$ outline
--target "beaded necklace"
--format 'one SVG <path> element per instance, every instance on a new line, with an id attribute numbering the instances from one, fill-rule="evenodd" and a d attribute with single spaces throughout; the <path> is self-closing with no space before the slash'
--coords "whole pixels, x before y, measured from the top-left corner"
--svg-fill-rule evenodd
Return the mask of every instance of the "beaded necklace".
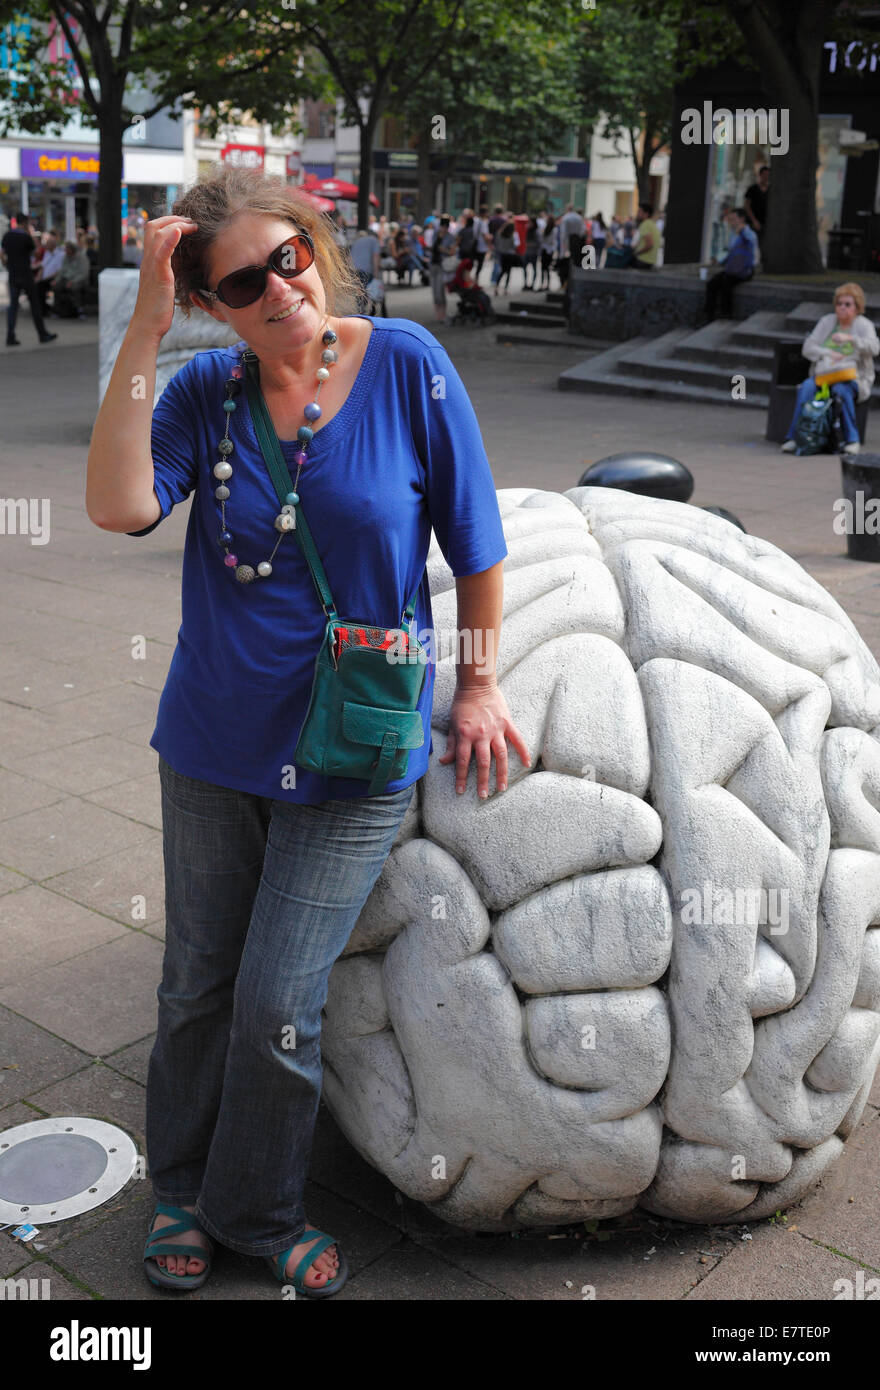
<path id="1" fill-rule="evenodd" d="M 256 568 L 241 562 L 230 549 L 234 536 L 227 526 L 226 505 L 231 493 L 227 483 L 234 473 L 228 457 L 234 452 L 234 445 L 229 436 L 230 419 L 237 407 L 235 397 L 240 394 L 246 359 L 251 349 L 245 349 L 225 384 L 225 399 L 222 406 L 226 415 L 226 432 L 217 446 L 221 458 L 212 470 L 219 484 L 215 489 L 215 498 L 220 502 L 221 524 L 219 543 L 224 552 L 224 564 L 235 572 L 236 581 L 245 584 L 253 582 L 256 577 L 267 578 L 273 573 L 272 560 L 285 534 L 296 529 L 296 506 L 300 499 L 296 490 L 302 466 L 306 461 L 306 450 L 314 435 L 311 425 L 322 416 L 318 400 L 321 388 L 330 375 L 330 368 L 338 362 L 338 353 L 332 346 L 337 340 L 336 332 L 328 328 L 321 336 L 325 346 L 321 356 L 322 364 L 317 370 L 317 383 L 314 400 L 304 407 L 305 424 L 298 429 L 297 436 L 299 447 L 294 457 L 297 467 L 294 489 L 286 495 L 285 502 L 274 522 L 275 529 L 280 533 L 270 556 L 257 564 Z"/>

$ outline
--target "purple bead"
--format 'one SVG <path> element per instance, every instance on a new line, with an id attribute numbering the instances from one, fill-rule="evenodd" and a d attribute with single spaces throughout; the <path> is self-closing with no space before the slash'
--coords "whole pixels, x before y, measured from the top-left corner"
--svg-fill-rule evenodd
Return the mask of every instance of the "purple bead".
<path id="1" fill-rule="evenodd" d="M 238 560 L 236 555 L 230 553 L 225 556 L 224 563 L 227 567 L 234 568 L 238 565 Z"/>
<path id="2" fill-rule="evenodd" d="M 315 401 L 306 405 L 304 409 L 305 418 L 310 421 L 316 421 L 321 417 L 322 411 L 320 407 Z"/>
<path id="3" fill-rule="evenodd" d="M 298 467 L 304 465 L 307 459 L 307 455 L 304 451 L 300 450 L 294 455 L 294 461 Z"/>

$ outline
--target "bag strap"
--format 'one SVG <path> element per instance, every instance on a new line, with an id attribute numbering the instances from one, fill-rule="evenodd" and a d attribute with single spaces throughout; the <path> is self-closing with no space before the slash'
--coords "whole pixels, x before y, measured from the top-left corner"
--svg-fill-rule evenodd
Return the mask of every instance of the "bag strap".
<path id="1" fill-rule="evenodd" d="M 255 354 L 248 351 L 244 354 L 246 391 L 252 420 L 261 451 L 281 504 L 286 505 L 287 495 L 294 491 L 294 485 L 259 384 L 259 362 Z M 322 607 L 329 619 L 339 618 L 332 596 L 326 574 L 305 517 L 301 500 L 296 505 L 296 525 L 294 531 L 310 569 Z M 412 622 L 421 578 L 404 609 L 401 624 Z"/>

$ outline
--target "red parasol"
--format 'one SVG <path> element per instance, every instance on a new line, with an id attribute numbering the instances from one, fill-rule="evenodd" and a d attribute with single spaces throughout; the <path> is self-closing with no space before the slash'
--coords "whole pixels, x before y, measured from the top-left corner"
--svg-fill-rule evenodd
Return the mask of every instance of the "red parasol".
<path id="1" fill-rule="evenodd" d="M 356 201 L 360 192 L 356 185 L 336 178 L 329 178 L 310 185 L 311 191 L 328 198 Z M 369 194 L 369 202 L 374 206 L 379 207 L 379 199 L 373 194 Z"/>

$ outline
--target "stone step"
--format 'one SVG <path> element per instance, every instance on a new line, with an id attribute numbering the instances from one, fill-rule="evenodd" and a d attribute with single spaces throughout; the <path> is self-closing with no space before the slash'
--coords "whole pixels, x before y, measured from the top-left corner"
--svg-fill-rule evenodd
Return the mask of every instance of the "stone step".
<path id="1" fill-rule="evenodd" d="M 687 384 L 730 393 L 732 372 L 711 358 L 701 361 L 691 361 L 679 355 L 678 348 L 683 339 L 690 336 L 689 330 L 673 330 L 650 343 L 640 347 L 626 356 L 625 369 L 627 373 L 673 381 L 681 385 Z M 770 391 L 771 374 L 769 359 L 763 359 L 761 364 L 746 367 L 746 381 L 748 396 L 757 390 L 766 400 Z"/>
<path id="2" fill-rule="evenodd" d="M 598 355 L 561 373 L 557 383 L 560 390 L 627 396 L 637 396 L 674 401 L 719 405 L 745 404 L 767 410 L 767 397 L 757 393 L 748 395 L 745 401 L 733 401 L 730 392 L 687 384 L 644 377 L 628 373 L 624 359 L 626 345 L 619 345 L 607 353 Z M 634 339 L 627 345 L 631 347 L 634 342 L 647 343 L 650 339 Z"/>
<path id="3" fill-rule="evenodd" d="M 723 321 L 707 324 L 681 340 L 677 347 L 677 356 L 683 359 L 701 362 L 710 361 L 718 366 L 735 370 L 771 370 L 773 360 L 772 341 L 760 347 L 744 343 L 736 336 L 730 333 L 730 323 Z"/>
<path id="4" fill-rule="evenodd" d="M 515 323 L 509 328 L 499 329 L 495 335 L 495 342 L 504 345 L 539 345 L 547 348 L 590 353 L 602 352 L 608 348 L 607 340 L 568 334 L 563 331 L 556 332 L 548 328 L 532 327 L 518 328 Z"/>
<path id="5" fill-rule="evenodd" d="M 543 314 L 551 314 L 561 319 L 565 319 L 562 302 L 548 302 L 537 297 L 532 298 L 511 300 L 509 306 L 511 311 L 517 311 L 526 310 L 530 315 L 537 311 Z"/>
<path id="6" fill-rule="evenodd" d="M 791 338 L 798 335 L 785 327 L 786 314 L 776 311 L 758 311 L 735 325 L 730 333 L 731 342 L 745 346 L 759 347 L 766 346 L 771 353 L 777 341 Z"/>
<path id="7" fill-rule="evenodd" d="M 565 322 L 565 318 L 544 312 L 536 312 L 523 309 L 516 312 L 496 312 L 496 322 L 525 325 L 527 322 L 530 327 L 536 326 L 559 329 Z"/>

